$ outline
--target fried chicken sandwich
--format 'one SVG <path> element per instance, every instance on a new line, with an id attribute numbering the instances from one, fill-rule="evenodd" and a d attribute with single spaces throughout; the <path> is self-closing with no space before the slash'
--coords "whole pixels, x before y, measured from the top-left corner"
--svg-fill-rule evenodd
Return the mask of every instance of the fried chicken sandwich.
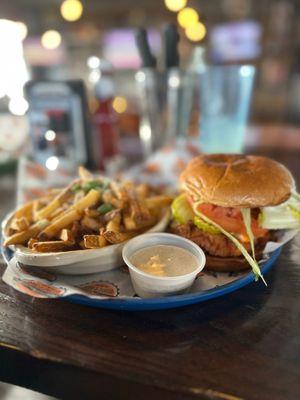
<path id="1" fill-rule="evenodd" d="M 232 272 L 244 270 L 251 267 L 256 277 L 262 277 L 258 263 L 267 242 L 274 239 L 278 230 L 283 229 L 298 229 L 300 225 L 300 197 L 296 192 L 293 177 L 286 167 L 275 161 L 265 157 L 251 155 L 219 154 L 199 155 L 191 161 L 181 175 L 180 180 L 182 192 L 173 202 L 172 207 L 173 220 L 170 226 L 170 231 L 193 241 L 203 248 L 207 256 L 207 263 L 206 268 L 216 271 Z"/>

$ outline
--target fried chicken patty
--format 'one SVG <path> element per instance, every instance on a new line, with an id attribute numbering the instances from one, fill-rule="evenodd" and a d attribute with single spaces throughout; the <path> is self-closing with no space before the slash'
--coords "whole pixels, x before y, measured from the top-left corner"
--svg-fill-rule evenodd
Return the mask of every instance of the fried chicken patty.
<path id="1" fill-rule="evenodd" d="M 210 255 L 220 257 L 237 257 L 241 256 L 241 252 L 239 250 L 231 240 L 222 234 L 213 234 L 205 232 L 197 228 L 192 222 L 190 222 L 183 224 L 171 224 L 170 228 L 170 232 L 186 238 L 191 240 L 200 246 L 204 251 Z M 260 238 L 255 241 L 255 249 L 262 250 L 266 244 L 269 239 L 268 234 L 264 237 Z M 251 247 L 250 243 L 242 243 L 248 252 L 251 252 Z"/>

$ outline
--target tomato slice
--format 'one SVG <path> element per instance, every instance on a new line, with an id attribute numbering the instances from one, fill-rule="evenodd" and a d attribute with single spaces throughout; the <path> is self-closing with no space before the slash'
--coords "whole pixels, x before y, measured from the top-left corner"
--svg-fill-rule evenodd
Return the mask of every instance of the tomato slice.
<path id="1" fill-rule="evenodd" d="M 239 209 L 227 207 L 223 207 L 205 203 L 198 205 L 199 210 L 209 218 L 218 224 L 228 232 L 242 235 L 247 237 L 247 234 L 242 215 Z M 254 237 L 261 237 L 265 235 L 268 231 L 258 226 L 258 221 L 252 217 L 251 223 L 251 227 Z"/>

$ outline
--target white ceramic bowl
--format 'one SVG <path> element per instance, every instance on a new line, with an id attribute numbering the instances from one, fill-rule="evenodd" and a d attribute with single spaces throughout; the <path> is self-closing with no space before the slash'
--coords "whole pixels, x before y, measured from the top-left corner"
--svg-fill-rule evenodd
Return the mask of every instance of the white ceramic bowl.
<path id="1" fill-rule="evenodd" d="M 136 293 L 141 297 L 146 298 L 161 297 L 183 293 L 189 289 L 193 283 L 198 273 L 204 268 L 206 260 L 203 250 L 193 242 L 177 235 L 165 233 L 147 233 L 134 238 L 127 242 L 122 251 L 123 258 L 129 269 L 131 280 Z M 199 265 L 195 270 L 188 274 L 172 277 L 159 277 L 148 274 L 135 267 L 130 261 L 131 256 L 137 251 L 144 248 L 156 245 L 171 245 L 185 249 L 191 253 L 197 258 Z"/>
<path id="2" fill-rule="evenodd" d="M 54 272 L 67 275 L 82 275 L 103 272 L 115 269 L 119 267 L 123 264 L 122 259 L 122 249 L 126 242 L 123 243 L 112 245 L 99 249 L 78 250 L 62 252 L 37 253 L 22 245 L 9 246 L 15 252 L 15 256 L 18 261 L 26 265 L 35 266 Z M 147 232 L 160 232 L 164 231 L 169 222 L 170 212 L 166 210 L 166 213 L 159 222 Z M 7 230 L 10 221 L 13 216 L 13 212 L 2 222 L 2 234 L 4 238 L 7 236 Z"/>

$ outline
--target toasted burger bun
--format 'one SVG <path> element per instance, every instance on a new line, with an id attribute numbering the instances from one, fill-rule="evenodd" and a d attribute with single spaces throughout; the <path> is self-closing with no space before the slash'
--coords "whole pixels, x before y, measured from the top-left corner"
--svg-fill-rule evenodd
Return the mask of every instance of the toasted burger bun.
<path id="1" fill-rule="evenodd" d="M 239 257 L 217 257 L 209 255 L 206 255 L 206 260 L 205 269 L 217 272 L 237 272 L 247 270 L 251 269 L 250 268 L 249 264 L 247 261 L 243 256 Z M 260 253 L 256 254 L 256 255 L 259 259 L 261 255 Z"/>
<path id="2" fill-rule="evenodd" d="M 294 181 L 289 171 L 281 164 L 266 157 L 234 154 L 206 154 L 197 157 L 190 161 L 180 178 L 184 190 L 196 201 L 200 200 L 204 202 L 224 207 L 251 208 L 256 207 L 275 206 L 287 200 L 290 196 L 294 185 Z"/>

